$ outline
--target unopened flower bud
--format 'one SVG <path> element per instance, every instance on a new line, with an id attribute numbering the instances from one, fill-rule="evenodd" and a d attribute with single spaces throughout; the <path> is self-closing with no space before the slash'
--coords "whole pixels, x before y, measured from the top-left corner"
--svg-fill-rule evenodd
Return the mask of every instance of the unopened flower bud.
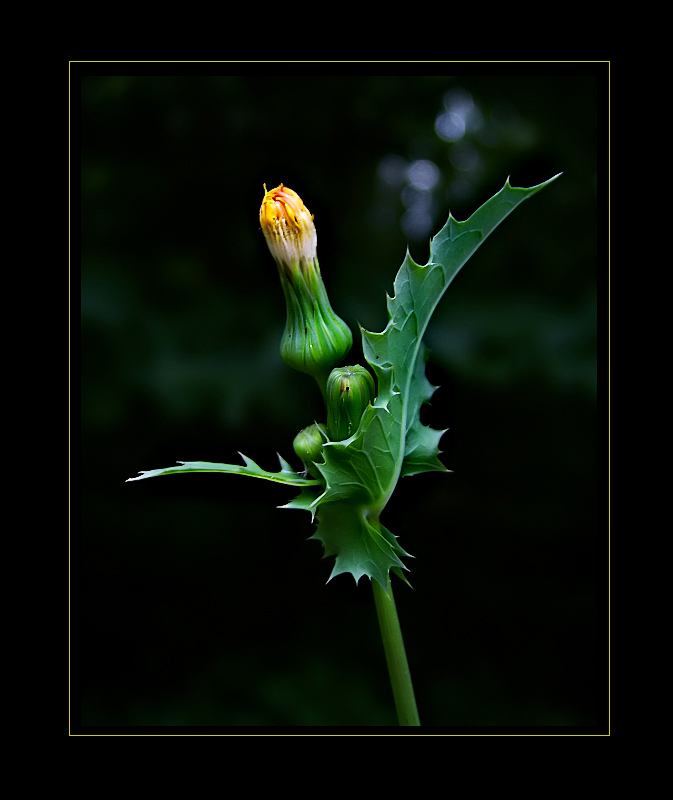
<path id="1" fill-rule="evenodd" d="M 323 445 L 328 439 L 325 425 L 315 423 L 302 430 L 295 438 L 293 443 L 293 447 L 296 454 L 302 461 L 307 471 L 314 477 L 319 478 L 321 473 L 315 468 L 315 461 L 323 463 L 322 452 Z"/>
<path id="2" fill-rule="evenodd" d="M 331 306 L 322 280 L 317 257 L 317 237 L 313 218 L 297 193 L 281 185 L 274 190 L 266 191 L 260 211 L 261 227 L 270 250 L 278 267 L 287 308 L 287 321 L 281 344 L 281 355 L 287 366 L 316 377 L 322 389 L 327 376 L 332 368 L 346 357 L 352 345 L 352 334 L 346 323 L 337 316 Z"/>
<path id="3" fill-rule="evenodd" d="M 375 398 L 375 385 L 372 375 L 363 366 L 357 365 L 333 369 L 327 381 L 326 397 L 328 416 L 327 426 L 332 441 L 341 441 L 353 435 L 357 429 L 365 409 Z"/>

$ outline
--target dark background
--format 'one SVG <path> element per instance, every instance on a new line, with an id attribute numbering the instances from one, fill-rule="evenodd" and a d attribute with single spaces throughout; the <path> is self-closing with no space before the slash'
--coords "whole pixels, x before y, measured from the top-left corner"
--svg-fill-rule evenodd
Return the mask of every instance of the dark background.
<path id="1" fill-rule="evenodd" d="M 266 247 L 257 217 L 264 190 L 283 183 L 298 192 L 316 219 L 320 265 L 334 309 L 353 327 L 381 330 L 386 324 L 385 300 L 408 245 L 415 261 L 426 263 L 429 240 L 449 214 L 463 220 L 504 185 L 533 186 L 563 171 L 558 180 L 518 208 L 479 249 L 443 298 L 428 332 L 430 381 L 441 386 L 422 419 L 437 428 L 451 427 L 441 443 L 450 473 L 404 478 L 381 519 L 416 558 L 408 561 L 413 590 L 394 582 L 422 723 L 428 726 L 581 726 L 588 731 L 601 722 L 605 695 L 603 548 L 598 553 L 596 367 L 598 141 L 605 136 L 606 64 L 529 65 L 517 76 L 516 65 L 425 64 L 396 66 L 447 75 L 365 75 L 344 74 L 358 65 L 206 64 L 212 75 L 135 75 L 73 75 L 73 131 L 81 89 L 82 297 L 81 309 L 82 559 L 73 572 L 73 677 L 81 689 L 81 723 L 86 726 L 382 726 L 396 722 L 369 582 L 342 575 L 326 585 L 332 562 L 323 559 L 307 513 L 276 509 L 297 494 L 292 489 L 236 476 L 192 474 L 125 483 L 138 472 L 192 459 L 239 463 L 238 449 L 274 471 L 278 451 L 298 468 L 291 442 L 301 428 L 325 416 L 315 382 L 284 367 L 278 350 L 286 313 L 276 267 Z M 358 335 L 349 363 L 362 361 Z"/>

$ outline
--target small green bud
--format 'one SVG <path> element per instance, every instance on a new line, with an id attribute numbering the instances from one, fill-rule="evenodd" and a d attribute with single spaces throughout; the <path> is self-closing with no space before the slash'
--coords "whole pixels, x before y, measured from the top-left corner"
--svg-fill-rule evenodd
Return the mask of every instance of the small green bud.
<path id="1" fill-rule="evenodd" d="M 375 386 L 373 377 L 364 367 L 358 365 L 338 368 L 332 370 L 327 381 L 326 397 L 328 416 L 327 427 L 332 441 L 341 441 L 348 438 L 354 434 L 358 427 L 364 411 L 375 400 Z"/>
<path id="2" fill-rule="evenodd" d="M 302 430 L 295 438 L 293 443 L 293 447 L 296 454 L 302 461 L 307 471 L 314 477 L 319 478 L 321 473 L 315 468 L 315 461 L 323 462 L 322 451 L 323 445 L 328 439 L 325 425 L 321 424 L 314 424 Z"/>
<path id="3" fill-rule="evenodd" d="M 322 389 L 329 371 L 345 358 L 352 346 L 352 333 L 344 321 L 338 317 L 331 307 L 321 275 L 317 257 L 317 237 L 313 218 L 297 193 L 281 185 L 265 194 L 260 211 L 260 221 L 265 238 L 278 267 L 287 308 L 287 321 L 281 344 L 281 357 L 288 366 L 315 377 Z"/>

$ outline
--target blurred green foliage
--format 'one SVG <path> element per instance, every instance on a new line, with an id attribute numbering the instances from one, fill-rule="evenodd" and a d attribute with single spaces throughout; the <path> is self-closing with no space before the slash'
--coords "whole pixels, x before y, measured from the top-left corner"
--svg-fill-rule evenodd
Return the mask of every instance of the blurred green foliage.
<path id="1" fill-rule="evenodd" d="M 505 184 L 530 187 L 562 171 L 562 177 L 503 223 L 457 278 L 439 307 L 428 335 L 430 381 L 441 386 L 423 420 L 446 433 L 443 461 L 455 474 L 405 478 L 382 519 L 417 560 L 410 562 L 413 592 L 400 585 L 396 595 L 423 724 L 442 726 L 589 726 L 598 723 L 596 441 L 597 174 L 600 79 L 589 74 L 532 76 L 301 77 L 288 65 L 270 65 L 267 76 L 89 76 L 81 79 L 82 279 L 82 723 L 87 726 L 334 726 L 395 724 L 395 717 L 370 587 L 343 577 L 324 585 L 330 570 L 312 541 L 309 515 L 275 509 L 294 495 L 285 488 L 221 475 L 184 475 L 126 484 L 139 470 L 170 466 L 177 460 L 236 461 L 240 449 L 267 469 L 276 469 L 276 451 L 296 465 L 291 442 L 301 428 L 326 416 L 314 381 L 283 366 L 278 349 L 286 315 L 278 277 L 258 224 L 263 188 L 283 183 L 297 191 L 315 217 L 321 268 L 335 311 L 351 325 L 380 331 L 386 323 L 385 299 L 408 244 L 415 261 L 427 261 L 429 240 L 449 215 L 464 219 Z M 348 362 L 363 360 L 357 343 Z"/>

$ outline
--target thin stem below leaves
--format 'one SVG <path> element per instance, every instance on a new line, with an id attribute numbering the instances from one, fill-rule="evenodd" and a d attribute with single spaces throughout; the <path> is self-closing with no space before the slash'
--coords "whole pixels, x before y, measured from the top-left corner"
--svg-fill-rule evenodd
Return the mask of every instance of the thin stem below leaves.
<path id="1" fill-rule="evenodd" d="M 420 722 L 402 635 L 389 575 L 387 576 L 387 591 L 375 580 L 371 581 L 373 589 L 374 597 L 396 708 L 400 726 L 420 726 Z"/>

